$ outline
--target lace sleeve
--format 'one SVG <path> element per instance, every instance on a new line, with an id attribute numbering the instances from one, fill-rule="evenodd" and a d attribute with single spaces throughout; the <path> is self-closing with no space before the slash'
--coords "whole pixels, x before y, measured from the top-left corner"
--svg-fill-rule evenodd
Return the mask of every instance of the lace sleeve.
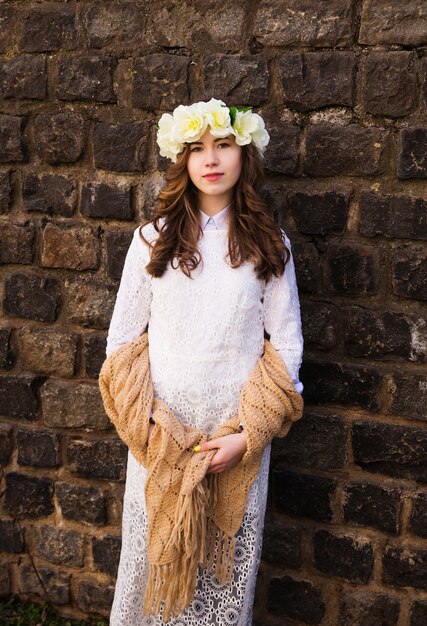
<path id="1" fill-rule="evenodd" d="M 151 285 L 151 276 L 144 270 L 149 260 L 149 248 L 140 237 L 138 227 L 134 232 L 133 237 L 126 256 L 120 283 L 108 332 L 106 352 L 107 357 L 121 345 L 135 339 L 145 331 L 149 321 L 152 296 Z"/>
<path id="2" fill-rule="evenodd" d="M 294 262 L 290 242 L 286 234 L 282 231 L 285 243 L 291 254 L 283 275 L 279 277 L 273 276 L 267 283 L 265 288 L 263 305 L 264 313 L 264 328 L 270 336 L 270 341 L 283 360 L 298 392 L 302 394 L 303 384 L 299 380 L 299 370 L 301 365 L 303 352 L 303 341 L 301 325 L 300 305 L 299 301 Z"/>

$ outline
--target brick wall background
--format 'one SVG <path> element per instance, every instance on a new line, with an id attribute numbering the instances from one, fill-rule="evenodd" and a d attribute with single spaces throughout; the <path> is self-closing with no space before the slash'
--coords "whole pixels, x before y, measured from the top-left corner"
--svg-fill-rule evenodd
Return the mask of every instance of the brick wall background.
<path id="1" fill-rule="evenodd" d="M 148 216 L 168 161 L 157 156 L 154 126 L 161 113 L 181 104 L 217 96 L 230 105 L 252 104 L 264 117 L 272 138 L 265 161 L 268 177 L 266 191 L 292 241 L 302 306 L 305 355 L 301 376 L 305 386 L 306 414 L 286 439 L 275 442 L 263 558 L 257 587 L 256 622 L 258 626 L 321 624 L 325 626 L 421 626 L 427 624 L 427 347 L 426 301 L 427 297 L 427 7 L 424 1 L 363 0 L 159 1 L 83 1 L 79 2 L 7 1 L 0 4 L 0 259 L 2 315 L 0 322 L 0 460 L 3 466 L 0 508 L 0 594 L 18 593 L 24 597 L 48 596 L 65 615 L 108 616 L 120 548 L 121 501 L 125 475 L 126 449 L 110 427 L 98 394 L 97 375 L 104 356 L 105 340 L 124 259 L 134 226 Z"/>

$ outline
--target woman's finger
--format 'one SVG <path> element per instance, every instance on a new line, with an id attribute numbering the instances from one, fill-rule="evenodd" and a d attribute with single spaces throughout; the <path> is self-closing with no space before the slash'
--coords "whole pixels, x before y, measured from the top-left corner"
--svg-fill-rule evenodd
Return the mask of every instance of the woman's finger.
<path id="1" fill-rule="evenodd" d="M 213 440 L 212 440 L 195 447 L 195 451 L 207 451 L 220 448 L 221 446 L 221 438 Z"/>

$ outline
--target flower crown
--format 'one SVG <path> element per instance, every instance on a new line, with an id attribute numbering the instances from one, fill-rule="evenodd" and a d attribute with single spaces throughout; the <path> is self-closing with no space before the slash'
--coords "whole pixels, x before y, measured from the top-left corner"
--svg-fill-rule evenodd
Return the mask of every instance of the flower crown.
<path id="1" fill-rule="evenodd" d="M 262 156 L 270 138 L 265 126 L 264 121 L 260 115 L 252 112 L 251 107 L 227 107 L 223 101 L 212 98 L 209 102 L 201 101 L 188 106 L 180 105 L 176 107 L 172 114 L 164 113 L 158 122 L 157 141 L 160 148 L 160 155 L 169 158 L 176 164 L 178 154 L 184 149 L 186 143 L 190 143 L 199 140 L 209 125 L 211 134 L 216 137 L 225 137 L 229 135 L 234 135 L 236 144 L 240 146 L 253 143 Z"/>

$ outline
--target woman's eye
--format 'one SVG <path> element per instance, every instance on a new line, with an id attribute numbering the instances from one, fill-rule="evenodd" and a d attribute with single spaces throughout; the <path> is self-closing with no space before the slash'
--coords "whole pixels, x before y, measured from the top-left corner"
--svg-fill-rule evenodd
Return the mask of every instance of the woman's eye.
<path id="1" fill-rule="evenodd" d="M 196 146 L 189 151 L 194 152 L 201 150 L 202 148 L 199 146 Z M 217 145 L 220 147 L 229 147 L 230 144 L 223 142 L 225 143 L 221 143 Z"/>

